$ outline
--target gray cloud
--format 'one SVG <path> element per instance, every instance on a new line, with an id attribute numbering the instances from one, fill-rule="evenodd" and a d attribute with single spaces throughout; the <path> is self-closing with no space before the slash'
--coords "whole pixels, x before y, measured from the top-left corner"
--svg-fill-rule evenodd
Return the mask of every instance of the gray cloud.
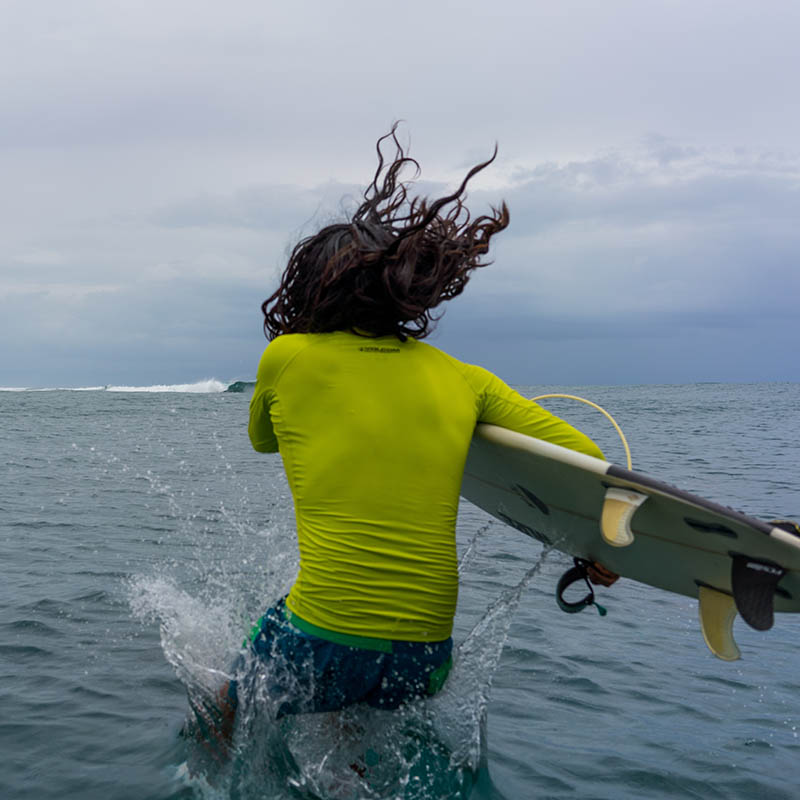
<path id="1" fill-rule="evenodd" d="M 788 313 L 751 315 L 695 313 L 633 314 L 616 318 L 583 316 L 571 318 L 543 313 L 493 313 L 468 299 L 448 310 L 433 341 L 463 360 L 484 364 L 512 384 L 527 386 L 560 385 L 712 382 L 799 381 L 800 373 L 796 356 L 797 315 Z"/>
<path id="2" fill-rule="evenodd" d="M 197 227 L 228 227 L 280 232 L 284 236 L 288 230 L 300 229 L 324 219 L 344 217 L 347 210 L 361 194 L 361 186 L 332 182 L 312 188 L 287 185 L 268 185 L 248 186 L 226 196 L 206 195 L 175 203 L 156 212 L 152 217 L 153 223 L 166 227 L 182 228 Z"/>
<path id="3" fill-rule="evenodd" d="M 551 372 L 578 383 L 600 363 L 615 371 L 606 380 L 653 379 L 703 373 L 742 377 L 774 365 L 774 375 L 795 375 L 792 358 L 752 356 L 753 342 L 769 342 L 768 330 L 780 330 L 780 340 L 788 340 L 800 287 L 800 237 L 797 169 L 793 161 L 778 169 L 769 158 L 723 155 L 669 143 L 670 157 L 644 149 L 516 171 L 514 182 L 505 188 L 472 192 L 470 202 L 475 212 L 504 195 L 512 209 L 512 227 L 498 238 L 494 265 L 479 272 L 442 324 L 442 342 L 468 359 L 471 351 L 525 380 L 510 363 L 530 348 L 552 356 Z M 96 363 L 84 382 L 132 379 L 100 374 L 119 367 L 111 354 L 125 354 L 122 369 L 153 370 L 158 362 L 181 364 L 181 381 L 200 373 L 230 377 L 248 372 L 236 352 L 257 353 L 262 345 L 258 303 L 273 287 L 289 246 L 302 235 L 345 213 L 361 192 L 358 186 L 331 182 L 312 189 L 288 185 L 252 185 L 229 194 L 192 197 L 135 217 L 116 217 L 41 239 L 41 248 L 16 259 L 17 275 L 5 276 L 8 300 L 3 316 L 5 328 L 25 340 L 30 350 L 7 355 L 18 370 L 38 347 L 62 364 L 65 352 L 93 351 Z M 663 356 L 616 359 L 608 353 L 639 351 L 647 340 Z M 726 339 L 732 349 L 755 359 L 744 367 L 721 354 Z M 418 185 L 422 193 L 439 194 L 445 186 L 431 183 Z M 57 340 L 58 359 L 52 356 L 52 339 Z"/>
<path id="4" fill-rule="evenodd" d="M 798 74 L 800 5 L 778 1 L 764 8 L 742 0 L 726 3 L 725 14 L 688 0 L 658 5 L 622 0 L 553 3 L 465 0 L 454 15 L 449 5 L 410 0 L 398 11 L 364 0 L 338 5 L 311 0 L 279 5 L 246 0 L 224 14 L 212 0 L 171 0 L 160 5 L 48 1 L 6 4 L 0 46 L 0 381 L 101 383 L 239 376 L 262 347 L 258 304 L 277 278 L 289 246 L 316 227 L 342 215 L 374 168 L 374 140 L 398 117 L 425 172 L 424 192 L 438 193 L 500 142 L 500 158 L 475 184 L 469 199 L 476 211 L 505 197 L 511 208 L 513 226 L 498 239 L 495 265 L 479 274 L 442 323 L 441 341 L 467 359 L 506 364 L 522 380 L 525 369 L 571 381 L 593 380 L 601 363 L 607 380 L 673 379 L 797 373 L 781 343 L 790 338 L 799 278 L 800 155 L 796 143 L 800 112 L 784 76 Z"/>

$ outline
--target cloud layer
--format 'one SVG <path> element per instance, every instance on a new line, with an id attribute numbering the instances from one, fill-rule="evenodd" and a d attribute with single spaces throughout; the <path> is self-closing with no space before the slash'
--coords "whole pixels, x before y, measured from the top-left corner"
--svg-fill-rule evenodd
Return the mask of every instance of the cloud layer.
<path id="1" fill-rule="evenodd" d="M 794 140 L 800 113 L 784 87 L 800 65 L 796 44 L 800 13 L 795 3 L 771 2 L 768 14 L 747 3 L 712 4 L 566 3 L 424 4 L 411 0 L 393 13 L 374 3 L 352 2 L 342 11 L 320 2 L 273 5 L 246 1 L 224 16 L 216 3 L 165 2 L 158 12 L 136 3 L 74 3 L 10 4 L 1 44 L 0 184 L 0 386 L 184 381 L 211 375 L 224 379 L 251 376 L 261 347 L 259 303 L 272 288 L 291 245 L 306 232 L 344 214 L 374 169 L 374 141 L 398 117 L 424 170 L 423 193 L 441 192 L 500 142 L 500 158 L 469 192 L 475 211 L 506 198 L 513 224 L 497 241 L 494 266 L 480 272 L 444 318 L 436 341 L 466 359 L 483 362 L 517 383 L 715 380 L 800 380 L 800 367 L 789 343 L 796 340 L 800 266 L 800 155 Z"/>

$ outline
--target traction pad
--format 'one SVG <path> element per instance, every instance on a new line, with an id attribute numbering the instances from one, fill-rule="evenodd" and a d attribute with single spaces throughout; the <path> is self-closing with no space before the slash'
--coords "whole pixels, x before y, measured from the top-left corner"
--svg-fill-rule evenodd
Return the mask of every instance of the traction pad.
<path id="1" fill-rule="evenodd" d="M 768 630 L 774 625 L 774 595 L 778 583 L 786 573 L 786 569 L 773 562 L 760 561 L 741 554 L 731 553 L 733 562 L 731 577 L 732 588 L 737 610 L 748 625 L 757 630 Z"/>

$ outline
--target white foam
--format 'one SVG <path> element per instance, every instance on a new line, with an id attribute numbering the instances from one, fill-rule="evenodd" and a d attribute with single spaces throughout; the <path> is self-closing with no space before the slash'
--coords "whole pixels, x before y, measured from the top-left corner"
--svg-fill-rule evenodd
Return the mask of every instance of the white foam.
<path id="1" fill-rule="evenodd" d="M 50 387 L 42 388 L 20 387 L 0 387 L 0 391 L 15 392 L 42 392 L 65 391 L 101 391 L 107 388 L 104 386 L 94 386 L 90 387 Z"/>
<path id="2" fill-rule="evenodd" d="M 175 384 L 167 385 L 163 384 L 147 386 L 135 386 L 117 385 L 105 387 L 108 392 L 141 392 L 164 393 L 172 392 L 175 393 L 218 393 L 226 391 L 229 384 L 211 378 L 188 384 Z"/>
<path id="3" fill-rule="evenodd" d="M 229 385 L 212 378 L 187 384 L 163 384 L 144 386 L 119 385 L 76 387 L 46 387 L 42 388 L 22 387 L 0 387 L 0 391 L 11 392 L 48 392 L 61 391 L 82 392 L 103 391 L 116 392 L 189 393 L 218 393 L 226 391 Z"/>

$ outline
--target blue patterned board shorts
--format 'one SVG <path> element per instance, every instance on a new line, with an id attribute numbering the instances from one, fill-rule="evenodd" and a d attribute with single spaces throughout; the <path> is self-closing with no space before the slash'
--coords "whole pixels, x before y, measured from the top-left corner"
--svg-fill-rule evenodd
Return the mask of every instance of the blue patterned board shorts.
<path id="1" fill-rule="evenodd" d="M 237 660 L 227 696 L 234 708 L 238 705 L 240 689 L 260 679 L 272 700 L 277 704 L 277 717 L 299 713 L 335 711 L 362 701 L 375 708 L 392 710 L 410 701 L 435 694 L 443 686 L 452 665 L 452 638 L 437 642 L 413 642 L 351 637 L 320 629 L 296 617 L 281 600 L 256 623 L 245 645 L 247 649 Z M 331 636 L 327 638 L 313 634 L 310 630 Z"/>

